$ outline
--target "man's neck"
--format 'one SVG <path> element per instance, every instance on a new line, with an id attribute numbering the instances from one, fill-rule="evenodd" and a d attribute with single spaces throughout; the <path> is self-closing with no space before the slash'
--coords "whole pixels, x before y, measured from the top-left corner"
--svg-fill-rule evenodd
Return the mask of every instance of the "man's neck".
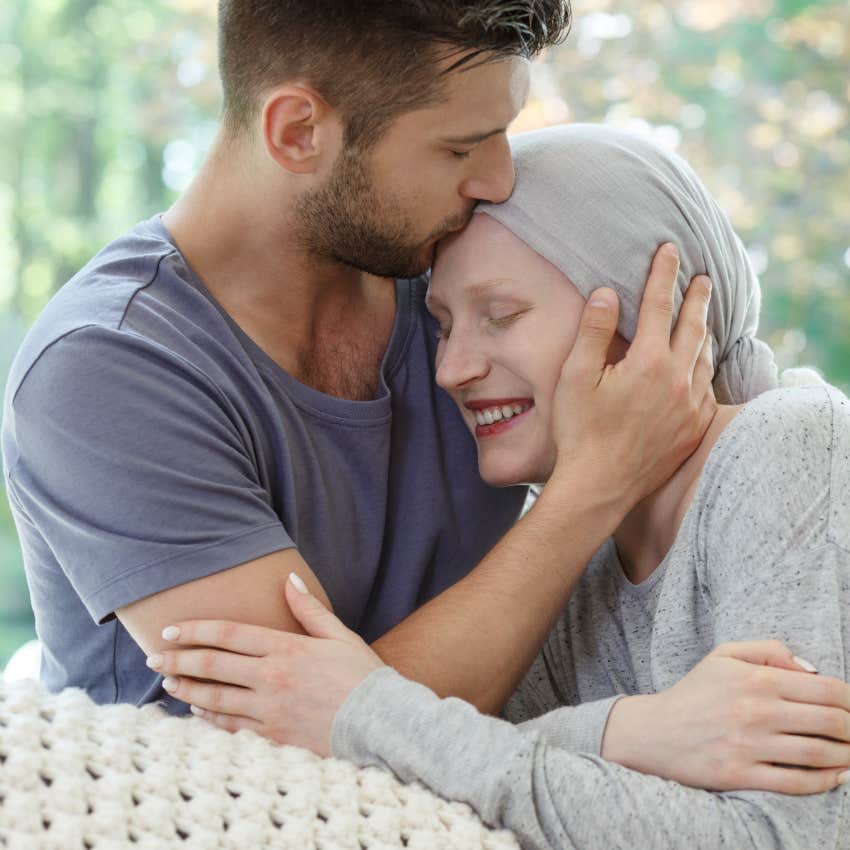
<path id="1" fill-rule="evenodd" d="M 201 170 L 188 189 L 162 218 L 183 256 L 212 295 L 249 337 L 288 373 L 312 385 L 309 376 L 325 372 L 320 361 L 329 336 L 358 348 L 365 329 L 382 336 L 385 349 L 395 312 L 395 292 L 393 284 L 342 264 L 316 259 L 299 242 L 293 212 L 297 198 L 288 195 L 273 167 L 251 151 L 234 149 L 219 139 Z M 364 362 L 380 361 L 381 351 L 364 353 Z M 366 386 L 374 382 L 375 375 L 364 376 Z M 315 387 L 333 393 L 333 385 Z"/>
<path id="2" fill-rule="evenodd" d="M 647 579 L 661 563 L 673 545 L 683 520 L 692 501 L 704 466 L 713 447 L 720 435 L 743 405 L 733 406 L 718 406 L 717 411 L 698 448 L 666 483 L 635 506 L 613 535 L 625 574 L 632 583 L 637 584 Z"/>

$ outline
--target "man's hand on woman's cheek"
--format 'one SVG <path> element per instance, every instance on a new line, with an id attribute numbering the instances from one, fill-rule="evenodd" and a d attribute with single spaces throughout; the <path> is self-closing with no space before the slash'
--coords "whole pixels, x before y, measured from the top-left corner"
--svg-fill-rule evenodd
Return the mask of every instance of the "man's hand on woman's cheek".
<path id="1" fill-rule="evenodd" d="M 711 286 L 708 278 L 700 275 L 692 280 L 672 335 L 671 330 L 678 261 L 676 247 L 670 244 L 660 247 L 653 260 L 641 306 L 636 334 L 624 359 L 611 365 L 606 359 L 618 324 L 618 304 L 615 293 L 604 289 L 593 293 L 585 308 L 576 342 L 564 365 L 555 394 L 553 428 L 559 458 L 549 485 L 557 480 L 559 469 L 578 465 L 587 472 L 588 483 L 597 482 L 604 490 L 605 501 L 626 510 L 666 481 L 698 446 L 717 408 L 711 386 L 713 375 L 710 334 L 705 329 Z"/>
<path id="2" fill-rule="evenodd" d="M 226 731 L 251 730 L 278 743 L 308 748 L 322 756 L 329 755 L 333 719 L 350 692 L 372 671 L 384 665 L 378 655 L 307 590 L 298 576 L 293 573 L 286 585 L 286 596 L 290 609 L 307 634 L 298 634 L 233 622 L 196 620 L 177 624 L 163 630 L 163 638 L 181 646 L 148 658 L 148 666 L 165 676 L 164 687 L 174 697 L 191 705 L 194 713 Z"/>

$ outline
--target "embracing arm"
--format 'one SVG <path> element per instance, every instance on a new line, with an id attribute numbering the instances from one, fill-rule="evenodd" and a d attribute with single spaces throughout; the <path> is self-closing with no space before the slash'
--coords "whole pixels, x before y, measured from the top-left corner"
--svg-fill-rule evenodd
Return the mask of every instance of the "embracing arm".
<path id="1" fill-rule="evenodd" d="M 795 850 L 812 847 L 837 847 L 847 787 L 815 797 L 789 797 L 764 793 L 711 793 L 635 772 L 595 757 L 573 754 L 556 747 L 546 747 L 539 735 L 528 735 L 504 721 L 480 715 L 473 707 L 456 699 L 440 699 L 426 689 L 385 668 L 374 672 L 353 692 L 336 717 L 333 734 L 333 754 L 363 764 L 388 768 L 404 781 L 420 781 L 442 796 L 470 804 L 488 824 L 513 830 L 525 850 L 593 850 L 607 848 L 658 847 L 687 849 L 722 847 Z"/>
<path id="2" fill-rule="evenodd" d="M 624 361 L 606 366 L 606 358 L 617 324 L 617 302 L 613 292 L 601 290 L 586 306 L 576 344 L 565 364 L 556 398 L 556 410 L 570 411 L 554 424 L 559 457 L 553 474 L 533 508 L 465 578 L 429 602 L 372 645 L 381 658 L 406 676 L 427 685 L 438 694 L 462 697 L 486 712 L 499 712 L 528 668 L 592 555 L 635 503 L 668 477 L 697 445 L 715 408 L 710 390 L 711 360 L 704 323 L 711 288 L 706 277 L 690 287 L 671 341 L 672 296 L 678 265 L 676 255 L 662 250 L 655 256 L 644 296 L 637 333 Z"/>
<path id="3" fill-rule="evenodd" d="M 611 291 L 600 293 L 602 305 L 588 304 L 575 348 L 565 364 L 557 404 L 572 412 L 556 434 L 558 461 L 555 472 L 534 507 L 466 577 L 421 607 L 372 645 L 385 662 L 440 694 L 468 699 L 485 712 L 498 712 L 526 671 L 591 556 L 634 503 L 668 476 L 697 445 L 713 410 L 705 321 L 710 286 L 704 277 L 689 291 L 671 342 L 673 292 L 678 265 L 675 254 L 659 251 L 649 276 L 637 334 L 626 358 L 614 366 L 606 366 L 606 357 L 617 323 L 616 299 Z M 297 553 L 289 550 L 269 557 L 268 580 L 245 587 L 240 578 L 250 564 L 221 579 L 226 605 L 215 601 L 216 593 L 199 595 L 194 584 L 174 591 L 173 596 L 144 601 L 137 618 L 151 636 L 145 648 L 163 649 L 158 630 L 165 624 L 162 614 L 165 602 L 172 622 L 202 617 L 269 625 L 276 615 L 281 628 L 292 629 L 281 588 L 285 575 L 294 570 L 314 589 L 315 578 Z M 245 602 L 237 611 L 232 605 L 240 596 Z M 285 612 L 274 614 L 274 604 Z"/>

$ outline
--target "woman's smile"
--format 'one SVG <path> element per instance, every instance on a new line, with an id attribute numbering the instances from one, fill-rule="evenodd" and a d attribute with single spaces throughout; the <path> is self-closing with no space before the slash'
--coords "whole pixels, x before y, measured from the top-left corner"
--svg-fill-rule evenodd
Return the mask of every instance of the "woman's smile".
<path id="1" fill-rule="evenodd" d="M 534 405 L 533 400 L 528 398 L 508 398 L 504 399 L 483 399 L 465 402 L 463 406 L 473 412 L 475 424 L 475 435 L 479 438 L 491 437 L 503 433 L 521 422 Z"/>

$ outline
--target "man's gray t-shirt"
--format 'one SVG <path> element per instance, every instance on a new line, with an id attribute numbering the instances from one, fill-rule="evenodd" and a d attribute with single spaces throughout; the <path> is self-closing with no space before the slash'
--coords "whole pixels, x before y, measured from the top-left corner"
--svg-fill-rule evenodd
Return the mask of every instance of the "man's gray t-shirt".
<path id="1" fill-rule="evenodd" d="M 172 712 L 186 710 L 161 690 L 161 678 L 145 667 L 144 655 L 113 615 L 116 609 L 155 593 L 294 545 L 316 574 L 341 620 L 371 641 L 469 571 L 519 515 L 525 488 L 491 489 L 479 479 L 474 444 L 450 398 L 434 385 L 435 325 L 424 308 L 425 279 L 397 282 L 397 315 L 374 400 L 357 402 L 326 396 L 294 380 L 244 334 L 191 271 L 157 215 L 110 244 L 57 293 L 28 332 L 10 372 L 4 406 L 2 446 L 6 484 L 20 539 L 43 655 L 42 676 L 51 689 L 82 686 L 99 702 L 164 700 Z"/>

